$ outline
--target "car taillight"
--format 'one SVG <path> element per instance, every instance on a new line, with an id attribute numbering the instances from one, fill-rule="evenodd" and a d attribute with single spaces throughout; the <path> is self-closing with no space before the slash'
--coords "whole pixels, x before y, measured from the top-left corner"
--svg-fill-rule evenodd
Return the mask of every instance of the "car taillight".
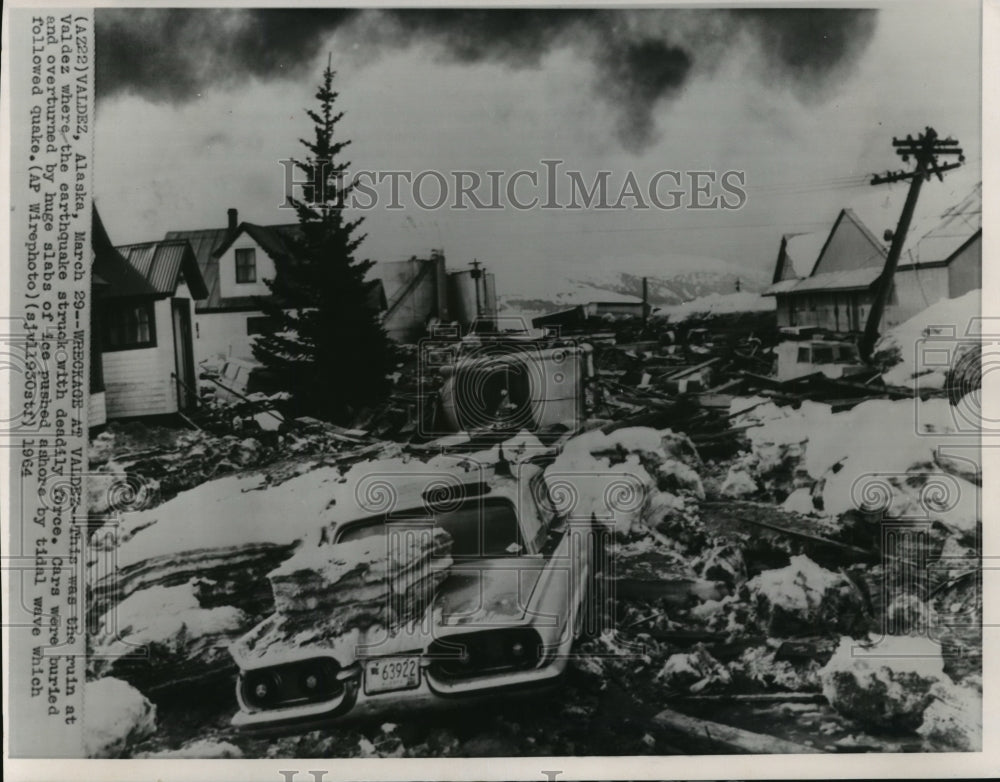
<path id="1" fill-rule="evenodd" d="M 247 705 L 256 708 L 272 708 L 310 701 L 327 700 L 340 694 L 343 690 L 343 683 L 338 676 L 341 669 L 337 662 L 330 658 L 319 658 L 247 672 L 241 675 L 240 683 L 242 696 Z"/>
<path id="2" fill-rule="evenodd" d="M 506 671 L 522 670 L 537 667 L 541 660 L 543 649 L 542 640 L 535 630 L 528 628 L 514 628 L 456 635 L 435 641 L 428 649 L 428 655 L 431 659 L 430 669 L 434 675 L 444 679 L 468 678 Z"/>

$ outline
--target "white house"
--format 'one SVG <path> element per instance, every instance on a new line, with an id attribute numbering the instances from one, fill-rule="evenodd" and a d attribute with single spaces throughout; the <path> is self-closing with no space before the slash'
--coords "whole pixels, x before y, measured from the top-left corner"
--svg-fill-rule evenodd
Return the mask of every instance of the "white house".
<path id="1" fill-rule="evenodd" d="M 192 248 L 185 240 L 172 240 L 112 247 L 95 211 L 94 216 L 93 306 L 92 311 L 91 426 L 118 418 L 167 415 L 185 411 L 197 404 L 197 380 L 195 376 L 192 319 L 193 300 L 207 294 Z"/>
<path id="2" fill-rule="evenodd" d="M 166 234 L 167 240 L 183 240 L 190 243 L 206 285 L 207 294 L 195 303 L 194 336 L 196 364 L 210 363 L 225 357 L 252 357 L 252 338 L 275 327 L 264 312 L 260 301 L 272 295 L 265 281 L 274 279 L 282 264 L 294 259 L 294 253 L 289 239 L 298 235 L 298 223 L 267 226 L 238 221 L 238 210 L 230 208 L 226 227 L 195 230 L 171 231 Z M 373 280 L 368 283 L 370 305 L 377 309 L 385 309 L 385 297 L 380 280 Z"/>

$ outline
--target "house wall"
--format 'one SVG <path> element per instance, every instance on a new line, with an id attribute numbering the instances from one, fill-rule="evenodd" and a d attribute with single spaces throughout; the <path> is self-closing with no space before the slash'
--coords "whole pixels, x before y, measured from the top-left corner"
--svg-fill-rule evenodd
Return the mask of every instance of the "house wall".
<path id="1" fill-rule="evenodd" d="M 105 424 L 107 420 L 106 399 L 104 390 L 97 392 L 91 392 L 88 397 L 88 407 L 87 422 L 88 428 L 96 427 Z"/>
<path id="2" fill-rule="evenodd" d="M 959 255 L 954 257 L 948 268 L 949 275 L 948 288 L 948 298 L 956 298 L 972 290 L 982 289 L 982 237 L 980 233 Z"/>
<path id="3" fill-rule="evenodd" d="M 779 296 L 778 310 L 779 314 L 778 326 L 814 326 L 834 332 L 854 332 L 863 330 L 871 307 L 871 294 L 865 291 L 819 291 L 795 296 Z"/>
<path id="4" fill-rule="evenodd" d="M 251 337 L 247 332 L 247 318 L 263 317 L 264 313 L 260 310 L 243 312 L 197 313 L 194 317 L 194 349 L 196 366 L 206 362 L 213 363 L 215 359 L 229 357 L 252 357 Z"/>
<path id="5" fill-rule="evenodd" d="M 222 298 L 242 296 L 266 296 L 271 293 L 264 280 L 275 278 L 275 268 L 272 260 L 262 248 L 247 234 L 243 233 L 226 251 L 219 259 L 219 291 Z M 240 249 L 254 249 L 256 264 L 256 281 L 252 283 L 236 283 L 235 252 Z"/>
<path id="6" fill-rule="evenodd" d="M 171 376 L 175 369 L 172 319 L 170 298 L 165 298 L 154 302 L 154 317 L 157 342 L 155 347 L 102 353 L 102 361 L 105 384 L 105 402 L 107 419 L 167 414 L 177 412 L 177 398 L 176 385 Z"/>
<path id="7" fill-rule="evenodd" d="M 794 325 L 791 321 L 789 296 L 785 295 L 776 295 L 776 318 L 778 327 L 785 327 Z"/>
<path id="8" fill-rule="evenodd" d="M 812 275 L 838 271 L 847 271 L 875 266 L 879 267 L 883 265 L 884 256 L 876 249 L 863 231 L 848 216 L 841 219 L 822 254 Z"/>
<path id="9" fill-rule="evenodd" d="M 881 330 L 892 328 L 907 320 L 941 299 L 948 297 L 948 268 L 939 266 L 897 270 L 894 278 L 895 295 L 886 309 Z"/>

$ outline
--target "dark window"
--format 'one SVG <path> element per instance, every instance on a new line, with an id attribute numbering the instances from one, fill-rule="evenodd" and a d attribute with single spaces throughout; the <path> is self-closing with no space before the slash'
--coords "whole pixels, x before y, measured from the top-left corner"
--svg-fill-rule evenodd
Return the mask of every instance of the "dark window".
<path id="1" fill-rule="evenodd" d="M 851 363 L 857 361 L 858 357 L 856 349 L 853 346 L 846 345 L 838 347 L 838 363 Z"/>
<path id="2" fill-rule="evenodd" d="M 810 363 L 810 352 L 808 347 L 798 347 L 797 362 L 800 363 Z"/>
<path id="3" fill-rule="evenodd" d="M 274 319 L 264 316 L 257 317 L 248 317 L 247 322 L 247 335 L 268 334 L 273 334 L 275 330 L 275 326 Z"/>
<path id="4" fill-rule="evenodd" d="M 813 350 L 814 360 L 816 364 L 829 364 L 834 363 L 834 350 L 833 346 L 814 346 Z"/>
<path id="5" fill-rule="evenodd" d="M 133 302 L 109 303 L 102 314 L 104 330 L 103 349 L 110 351 L 152 347 L 156 345 L 155 325 L 152 300 L 145 302 Z"/>
<path id="6" fill-rule="evenodd" d="M 238 249 L 235 251 L 236 273 L 236 283 L 251 283 L 256 282 L 256 272 L 255 251 L 252 247 L 245 249 Z"/>

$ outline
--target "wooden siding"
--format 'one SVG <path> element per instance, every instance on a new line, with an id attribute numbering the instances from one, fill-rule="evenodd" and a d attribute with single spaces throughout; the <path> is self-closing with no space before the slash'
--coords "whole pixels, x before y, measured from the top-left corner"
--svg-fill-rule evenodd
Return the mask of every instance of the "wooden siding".
<path id="1" fill-rule="evenodd" d="M 177 396 L 175 382 L 171 376 L 175 369 L 174 346 L 170 299 L 162 299 L 155 302 L 155 318 L 157 333 L 157 347 L 103 353 L 102 358 L 105 386 L 106 419 L 167 414 L 177 412 Z"/>

